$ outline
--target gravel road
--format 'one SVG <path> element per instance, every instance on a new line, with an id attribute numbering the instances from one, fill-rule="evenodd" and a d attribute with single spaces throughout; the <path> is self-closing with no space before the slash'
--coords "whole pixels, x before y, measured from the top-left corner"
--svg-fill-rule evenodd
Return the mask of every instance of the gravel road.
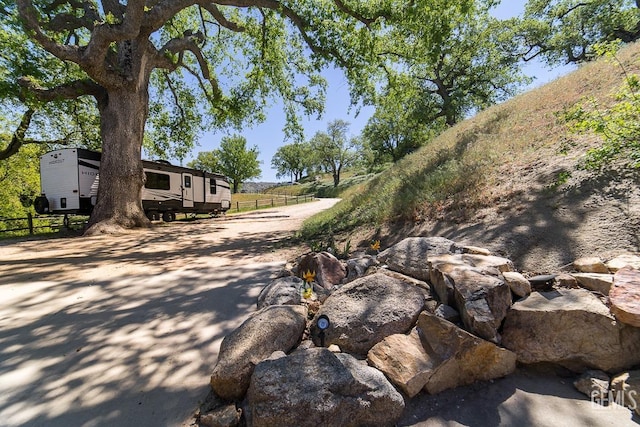
<path id="1" fill-rule="evenodd" d="M 0 426 L 178 426 L 188 419 L 208 390 L 208 382 L 222 338 L 241 323 L 255 307 L 255 299 L 260 290 L 293 252 L 282 248 L 282 242 L 298 229 L 304 219 L 333 205 L 336 199 L 325 200 L 217 219 L 156 225 L 153 229 L 133 232 L 118 236 L 77 237 L 0 243 Z"/>

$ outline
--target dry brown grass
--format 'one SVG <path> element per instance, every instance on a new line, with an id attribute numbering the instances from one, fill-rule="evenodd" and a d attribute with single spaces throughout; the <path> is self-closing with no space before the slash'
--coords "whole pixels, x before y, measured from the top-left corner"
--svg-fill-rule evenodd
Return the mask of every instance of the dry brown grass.
<path id="1" fill-rule="evenodd" d="M 610 103 L 614 92 L 624 83 L 624 71 L 620 65 L 609 61 L 602 60 L 581 66 L 576 72 L 488 109 L 448 130 L 417 152 L 402 160 L 386 172 L 344 196 L 344 200 L 331 211 L 308 222 L 305 232 L 312 233 L 329 228 L 336 230 L 348 230 L 359 225 L 373 226 L 392 221 L 418 222 L 431 220 L 466 221 L 484 217 L 484 208 L 519 211 L 525 203 L 545 189 L 558 189 L 561 175 L 573 170 L 587 149 L 598 143 L 597 138 L 570 134 L 565 123 L 560 119 L 562 112 L 589 96 L 596 98 L 602 106 Z M 618 56 L 628 73 L 639 73 L 640 45 L 634 44 L 622 50 Z M 568 153 L 560 154 L 569 141 L 572 145 Z"/>

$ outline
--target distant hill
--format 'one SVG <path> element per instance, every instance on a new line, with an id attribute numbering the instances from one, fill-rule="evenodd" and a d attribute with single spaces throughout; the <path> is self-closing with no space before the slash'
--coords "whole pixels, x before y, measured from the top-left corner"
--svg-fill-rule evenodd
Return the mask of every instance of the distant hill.
<path id="1" fill-rule="evenodd" d="M 570 134 L 561 118 L 562 112 L 589 96 L 594 97 L 603 106 L 612 103 L 613 95 L 623 83 L 624 71 L 616 63 L 600 60 L 583 66 L 571 74 L 488 109 L 448 130 L 421 149 L 397 163 L 387 171 L 364 183 L 354 186 L 343 195 L 343 200 L 330 211 L 315 217 L 306 223 L 302 235 L 319 236 L 331 229 L 344 241 L 350 238 L 352 247 L 366 245 L 370 239 L 381 239 L 383 248 L 408 235 L 439 235 L 470 244 L 483 245 L 513 259 L 520 270 L 536 272 L 555 270 L 581 256 L 596 255 L 606 259 L 625 251 L 640 252 L 640 194 L 638 174 L 625 174 L 613 168 L 602 175 L 577 170 L 576 166 L 587 150 L 600 142 L 595 137 Z M 618 56 L 629 73 L 640 73 L 640 45 L 634 44 L 621 51 Z"/>
<path id="2" fill-rule="evenodd" d="M 273 182 L 246 182 L 242 184 L 242 188 L 241 192 L 246 193 L 262 193 L 266 190 L 281 184 Z"/>

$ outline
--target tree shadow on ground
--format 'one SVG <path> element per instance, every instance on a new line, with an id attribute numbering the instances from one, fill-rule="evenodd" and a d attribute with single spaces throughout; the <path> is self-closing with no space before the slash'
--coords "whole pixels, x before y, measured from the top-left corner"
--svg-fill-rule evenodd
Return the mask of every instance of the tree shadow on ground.
<path id="1" fill-rule="evenodd" d="M 207 392 L 209 375 L 215 363 L 220 342 L 254 310 L 258 293 L 282 266 L 283 262 L 253 263 L 252 258 L 281 245 L 286 233 L 258 234 L 248 230 L 235 238 L 219 236 L 224 226 L 215 221 L 205 227 L 191 227 L 191 223 L 174 225 L 180 230 L 159 229 L 109 238 L 82 238 L 83 250 L 71 249 L 55 257 L 48 255 L 48 247 L 64 248 L 69 239 L 40 240 L 22 243 L 19 252 L 5 259 L 0 266 L 0 288 L 4 302 L 0 309 L 0 417 L 6 426 L 92 426 L 96 425 L 139 426 L 177 425 L 188 419 Z M 235 261 L 232 265 L 216 265 L 218 253 Z M 101 277 L 106 265 L 112 266 L 109 275 Z M 127 266 L 126 273 L 119 274 L 119 266 Z"/>
<path id="2" fill-rule="evenodd" d="M 407 408 L 397 426 L 457 426 L 461 425 L 493 427 L 504 426 L 593 426 L 598 425 L 637 426 L 638 420 L 628 409 L 615 405 L 608 407 L 599 405 L 577 391 L 573 386 L 573 377 L 568 378 L 534 368 L 520 368 L 515 373 L 503 378 L 444 391 L 436 395 L 420 394 L 407 403 Z"/>
<path id="3" fill-rule="evenodd" d="M 487 247 L 497 254 L 511 258 L 518 270 L 543 273 L 562 268 L 582 256 L 610 256 L 615 252 L 640 252 L 640 190 L 637 176 L 633 177 L 617 174 L 600 175 L 577 180 L 571 185 L 556 187 L 553 175 L 537 175 L 528 190 L 504 201 L 495 203 L 486 211 L 480 211 L 468 221 L 436 221 L 414 222 L 407 221 L 391 224 L 375 238 L 382 240 L 387 247 L 409 236 L 442 236 L 461 243 Z"/>

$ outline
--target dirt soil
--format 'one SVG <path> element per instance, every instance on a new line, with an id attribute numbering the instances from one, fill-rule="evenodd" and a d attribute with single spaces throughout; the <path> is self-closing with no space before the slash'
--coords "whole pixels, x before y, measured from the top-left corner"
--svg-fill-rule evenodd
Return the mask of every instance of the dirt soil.
<path id="1" fill-rule="evenodd" d="M 67 237 L 0 242 L 0 421 L 1 426 L 178 426 L 189 420 L 207 394 L 209 377 L 215 364 L 221 339 L 238 326 L 255 307 L 257 294 L 285 264 L 285 260 L 296 257 L 302 249 L 290 246 L 290 240 L 304 219 L 333 205 L 336 199 L 324 200 L 216 219 L 156 224 L 151 230 L 134 231 L 115 236 Z"/>
<path id="2" fill-rule="evenodd" d="M 324 200 L 307 204 L 267 210 L 219 219 L 158 224 L 152 229 L 117 236 L 73 237 L 0 242 L 0 417 L 2 426 L 193 426 L 193 415 L 208 392 L 208 378 L 215 364 L 221 340 L 255 310 L 255 300 L 260 290 L 286 263 L 309 249 L 302 245 L 291 245 L 291 237 L 305 218 L 334 204 L 337 200 Z M 410 401 L 399 425 L 441 426 L 476 425 L 638 425 L 629 411 L 616 405 L 605 408 L 594 405 L 572 388 L 570 378 L 521 371 L 507 378 L 449 391 L 435 397 L 422 394 Z M 541 249 L 530 257 L 520 256 L 524 265 L 547 267 L 545 244 L 569 251 L 553 261 L 554 265 L 577 256 L 576 242 L 598 242 L 606 250 L 611 239 L 620 239 L 618 216 L 638 215 L 637 189 L 632 190 L 633 204 L 613 203 L 603 193 L 602 202 L 555 209 L 562 214 L 550 230 L 543 214 L 550 211 L 547 206 L 529 206 L 514 216 L 490 217 L 488 222 L 439 229 L 437 224 L 385 228 L 378 233 L 385 247 L 409 235 L 445 235 L 459 241 L 512 253 L 509 244 L 539 232 L 533 246 Z M 572 222 L 581 218 L 575 211 L 599 211 L 600 224 Z M 362 232 L 360 246 L 366 247 L 371 233 Z"/>
<path id="3" fill-rule="evenodd" d="M 571 159 L 549 156 L 548 160 L 517 170 L 503 170 L 500 187 L 508 188 L 487 207 L 475 212 L 464 221 L 430 221 L 385 225 L 376 231 L 369 227 L 339 238 L 339 246 L 348 240 L 355 246 L 366 247 L 371 240 L 380 240 L 383 250 L 408 236 L 442 236 L 463 244 L 484 247 L 513 261 L 517 270 L 528 275 L 554 273 L 571 270 L 573 261 L 579 258 L 596 256 L 605 261 L 624 253 L 640 254 L 640 174 L 625 176 L 601 175 L 595 177 L 590 173 L 573 170 Z M 572 170 L 572 177 L 560 185 L 551 185 L 554 181 L 552 177 L 565 170 Z"/>

